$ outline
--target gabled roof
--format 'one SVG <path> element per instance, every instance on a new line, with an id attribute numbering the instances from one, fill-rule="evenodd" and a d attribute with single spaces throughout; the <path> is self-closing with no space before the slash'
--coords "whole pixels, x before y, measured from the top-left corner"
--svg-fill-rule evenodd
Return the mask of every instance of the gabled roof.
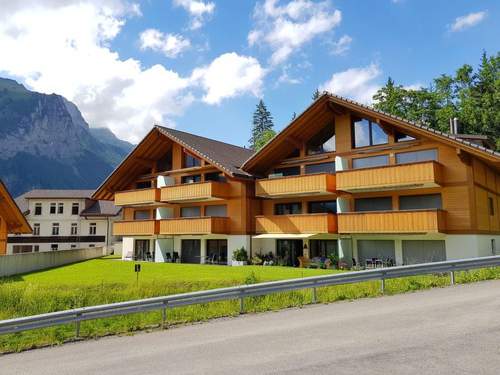
<path id="1" fill-rule="evenodd" d="M 8 191 L 6 187 L 0 179 L 0 216 L 6 221 L 8 233 L 21 233 L 28 234 L 33 232 L 25 217 Z"/>
<path id="2" fill-rule="evenodd" d="M 349 99 L 326 92 L 325 92 L 317 99 L 303 112 L 287 126 L 270 140 L 256 153 L 246 160 L 241 168 L 247 171 L 251 171 L 254 166 L 257 165 L 262 156 L 270 152 L 276 144 L 286 141 L 287 137 L 293 130 L 302 125 L 305 116 L 317 108 L 330 102 L 346 109 L 383 120 L 400 128 L 446 143 L 475 155 L 480 158 L 500 168 L 500 153 L 464 139 L 458 136 L 451 135 L 418 123 L 401 118 Z"/>
<path id="3" fill-rule="evenodd" d="M 79 214 L 84 217 L 91 216 L 115 216 L 119 214 L 121 210 L 121 207 L 115 206 L 112 201 L 96 200 L 93 204 Z"/>
<path id="4" fill-rule="evenodd" d="M 94 190 L 59 189 L 58 189 L 34 189 L 23 194 L 22 197 L 28 199 L 32 199 L 36 198 L 41 199 L 45 198 L 62 199 L 90 199 L 94 191 Z"/>
<path id="5" fill-rule="evenodd" d="M 173 142 L 182 146 L 194 155 L 203 159 L 215 167 L 232 177 L 241 178 L 252 178 L 252 175 L 240 169 L 240 166 L 253 154 L 252 150 L 177 130 L 156 125 L 152 129 L 110 175 L 106 179 L 93 194 L 93 199 L 103 199 L 108 200 L 112 199 L 113 192 L 124 188 L 133 173 L 137 174 L 140 169 L 140 164 L 141 160 L 148 160 L 150 161 L 163 156 L 168 149 L 165 142 Z"/>

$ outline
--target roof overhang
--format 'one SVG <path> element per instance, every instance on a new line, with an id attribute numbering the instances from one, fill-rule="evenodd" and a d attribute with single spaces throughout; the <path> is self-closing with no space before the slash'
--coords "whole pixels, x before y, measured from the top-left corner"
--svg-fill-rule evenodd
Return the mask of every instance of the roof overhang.
<path id="1" fill-rule="evenodd" d="M 32 229 L 27 221 L 25 217 L 8 191 L 5 185 L 0 180 L 0 214 L 7 223 L 7 227 L 8 233 L 13 233 L 28 234 L 32 233 Z"/>
<path id="2" fill-rule="evenodd" d="M 271 234 L 267 233 L 265 234 L 261 234 L 253 236 L 252 238 L 257 239 L 306 239 L 314 236 L 317 234 L 282 234 L 284 233 L 276 234 Z"/>

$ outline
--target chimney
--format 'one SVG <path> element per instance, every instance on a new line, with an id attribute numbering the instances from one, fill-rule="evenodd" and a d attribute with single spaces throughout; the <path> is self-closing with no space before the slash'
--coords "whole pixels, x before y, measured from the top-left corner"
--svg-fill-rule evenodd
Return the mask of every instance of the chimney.
<path id="1" fill-rule="evenodd" d="M 459 134 L 460 134 L 461 131 L 459 121 L 457 117 L 454 117 L 452 120 L 450 117 L 450 134 L 454 135 Z"/>

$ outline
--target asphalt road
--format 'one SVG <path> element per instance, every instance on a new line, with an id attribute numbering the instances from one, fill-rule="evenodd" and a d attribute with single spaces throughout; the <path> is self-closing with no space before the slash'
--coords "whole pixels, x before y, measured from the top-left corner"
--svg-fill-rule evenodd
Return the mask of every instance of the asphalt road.
<path id="1" fill-rule="evenodd" d="M 293 374 L 476 374 L 500 374 L 500 281 L 489 281 L 415 293 L 314 306 L 304 308 L 244 316 L 131 336 L 113 337 L 64 345 L 59 347 L 36 350 L 0 357 L 0 374 L 23 374 L 77 375 L 82 374 L 266 374 L 274 373 Z"/>

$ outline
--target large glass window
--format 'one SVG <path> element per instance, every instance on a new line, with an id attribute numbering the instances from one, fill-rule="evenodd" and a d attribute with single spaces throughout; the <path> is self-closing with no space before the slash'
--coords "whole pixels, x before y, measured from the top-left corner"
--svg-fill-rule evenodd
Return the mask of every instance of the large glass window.
<path id="1" fill-rule="evenodd" d="M 433 160 L 437 161 L 438 158 L 437 149 L 431 149 L 427 150 L 424 150 L 408 152 L 398 153 L 396 155 L 396 164 L 402 164 L 415 162 L 428 161 Z"/>
<path id="2" fill-rule="evenodd" d="M 200 217 L 201 215 L 201 209 L 199 206 L 196 206 L 192 207 L 182 207 L 181 210 L 181 217 Z"/>
<path id="3" fill-rule="evenodd" d="M 300 166 L 292 166 L 294 167 L 290 167 L 278 168 L 274 169 L 273 175 L 280 176 L 287 176 L 300 175 Z"/>
<path id="4" fill-rule="evenodd" d="M 281 203 L 275 204 L 274 208 L 275 210 L 275 215 L 284 215 L 297 214 L 301 214 L 302 212 L 302 204 L 299 202 L 296 202 L 292 203 Z"/>
<path id="5" fill-rule="evenodd" d="M 392 197 L 377 197 L 375 198 L 361 198 L 355 199 L 355 211 L 359 212 L 366 211 L 387 211 L 392 210 Z"/>
<path id="6" fill-rule="evenodd" d="M 376 156 L 360 158 L 353 159 L 352 162 L 353 169 L 368 168 L 373 167 L 384 166 L 389 165 L 389 156 L 387 155 L 380 155 Z"/>
<path id="7" fill-rule="evenodd" d="M 227 215 L 227 206 L 225 205 L 210 205 L 205 207 L 205 216 L 224 217 L 228 216 Z"/>
<path id="8" fill-rule="evenodd" d="M 135 210 L 134 213 L 134 220 L 147 220 L 151 218 L 151 214 L 150 210 Z"/>
<path id="9" fill-rule="evenodd" d="M 219 172 L 213 172 L 211 173 L 206 173 L 205 176 L 205 181 L 211 181 L 226 182 L 227 180 L 223 173 Z"/>
<path id="10" fill-rule="evenodd" d="M 184 153 L 184 161 L 183 159 L 184 165 L 182 165 L 186 168 L 195 167 L 197 167 L 201 165 L 201 160 L 197 158 L 196 157 L 186 153 Z"/>
<path id="11" fill-rule="evenodd" d="M 441 194 L 428 194 L 424 195 L 399 196 L 399 204 L 400 210 L 406 210 L 429 209 L 441 209 L 442 205 Z"/>
<path id="12" fill-rule="evenodd" d="M 187 176 L 182 176 L 181 179 L 181 183 L 184 184 L 192 183 L 201 182 L 201 175 L 191 175 Z"/>
<path id="13" fill-rule="evenodd" d="M 337 246 L 337 240 L 309 240 L 309 251 L 310 255 L 309 255 L 311 259 L 319 257 L 321 258 L 325 258 L 331 255 L 338 255 Z"/>
<path id="14" fill-rule="evenodd" d="M 376 123 L 366 119 L 354 118 L 352 126 L 353 146 L 354 148 L 377 145 L 384 144 L 388 143 L 388 136 L 381 126 Z"/>
<path id="15" fill-rule="evenodd" d="M 336 147 L 335 140 L 335 126 L 332 124 L 328 124 L 318 133 L 309 140 L 306 145 L 308 155 L 321 154 L 321 153 L 334 152 Z"/>
<path id="16" fill-rule="evenodd" d="M 332 201 L 327 201 L 309 202 L 308 207 L 308 212 L 311 213 L 336 213 L 336 201 L 334 200 Z"/>
<path id="17" fill-rule="evenodd" d="M 172 150 L 169 150 L 164 156 L 157 161 L 157 170 L 161 172 L 164 171 L 168 171 L 172 169 Z"/>
<path id="18" fill-rule="evenodd" d="M 305 165 L 305 173 L 307 174 L 322 173 L 327 173 L 334 174 L 335 172 L 335 162 L 326 162 L 322 163 Z"/>
<path id="19" fill-rule="evenodd" d="M 206 241 L 207 255 L 207 259 L 208 263 L 215 264 L 227 264 L 227 240 L 210 239 Z"/>

